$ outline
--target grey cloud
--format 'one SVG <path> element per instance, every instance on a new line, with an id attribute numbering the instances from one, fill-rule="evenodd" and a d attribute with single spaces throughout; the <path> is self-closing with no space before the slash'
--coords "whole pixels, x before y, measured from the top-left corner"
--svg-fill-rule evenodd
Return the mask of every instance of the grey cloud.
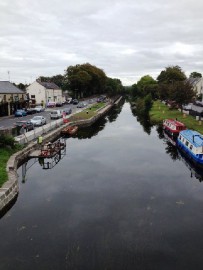
<path id="1" fill-rule="evenodd" d="M 119 78 L 126 84 L 135 83 L 141 76 L 149 74 L 155 77 L 168 65 L 180 65 L 187 74 L 195 70 L 203 73 L 203 63 L 201 59 L 203 50 L 202 43 L 203 39 L 202 30 L 202 13 L 203 4 L 200 0 L 194 2 L 190 0 L 178 1 L 172 0 L 166 3 L 160 0 L 155 1 L 149 0 L 128 0 L 124 1 L 114 0 L 107 1 L 79 0 L 60 1 L 50 0 L 33 1 L 29 0 L 15 0 L 11 1 L 1 0 L 0 5 L 0 43 L 1 47 L 0 54 L 0 80 L 8 78 L 8 69 L 11 75 L 11 80 L 18 82 L 30 82 L 40 75 L 51 76 L 59 73 L 63 74 L 64 70 L 67 66 L 88 62 L 101 68 L 106 72 L 107 76 Z"/>

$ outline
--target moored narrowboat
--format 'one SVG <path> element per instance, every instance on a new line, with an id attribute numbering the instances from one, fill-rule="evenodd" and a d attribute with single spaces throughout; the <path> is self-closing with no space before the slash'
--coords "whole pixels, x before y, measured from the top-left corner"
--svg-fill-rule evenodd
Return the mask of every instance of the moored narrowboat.
<path id="1" fill-rule="evenodd" d="M 180 132 L 177 141 L 177 145 L 179 148 L 180 149 L 186 153 L 188 157 L 192 159 L 195 163 L 199 165 L 203 165 L 203 138 L 201 134 L 196 131 L 190 130 L 184 130 Z"/>
<path id="2" fill-rule="evenodd" d="M 186 126 L 184 124 L 177 120 L 171 119 L 165 119 L 163 122 L 163 128 L 164 130 L 172 135 L 174 135 L 178 136 L 179 132 L 186 129 Z"/>

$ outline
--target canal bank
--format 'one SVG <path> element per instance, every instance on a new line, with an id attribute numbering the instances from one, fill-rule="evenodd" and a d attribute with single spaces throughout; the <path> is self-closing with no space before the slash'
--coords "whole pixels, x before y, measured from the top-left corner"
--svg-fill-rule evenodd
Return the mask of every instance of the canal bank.
<path id="1" fill-rule="evenodd" d="M 107 103 L 105 107 L 99 109 L 96 115 L 89 119 L 71 122 L 64 124 L 62 119 L 56 121 L 53 131 L 53 125 L 48 126 L 40 128 L 38 132 L 34 131 L 30 132 L 29 136 L 22 135 L 17 137 L 17 141 L 22 144 L 28 143 L 28 145 L 22 150 L 12 155 L 8 161 L 6 170 L 8 175 L 8 179 L 0 189 L 0 212 L 5 208 L 18 196 L 19 190 L 18 182 L 17 169 L 22 162 L 27 159 L 29 155 L 32 151 L 37 150 L 39 146 L 36 138 L 43 135 L 43 144 L 53 140 L 60 136 L 61 130 L 65 127 L 69 125 L 77 125 L 80 127 L 87 127 L 93 124 L 99 119 L 105 115 L 114 105 L 119 103 L 122 97 L 117 97 L 111 102 Z"/>

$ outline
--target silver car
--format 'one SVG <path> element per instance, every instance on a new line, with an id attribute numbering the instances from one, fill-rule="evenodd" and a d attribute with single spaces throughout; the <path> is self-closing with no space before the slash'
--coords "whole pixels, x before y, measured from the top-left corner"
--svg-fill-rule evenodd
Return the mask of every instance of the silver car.
<path id="1" fill-rule="evenodd" d="M 34 126 L 41 126 L 46 124 L 46 118 L 43 116 L 35 116 L 30 120 L 31 124 L 32 122 Z"/>

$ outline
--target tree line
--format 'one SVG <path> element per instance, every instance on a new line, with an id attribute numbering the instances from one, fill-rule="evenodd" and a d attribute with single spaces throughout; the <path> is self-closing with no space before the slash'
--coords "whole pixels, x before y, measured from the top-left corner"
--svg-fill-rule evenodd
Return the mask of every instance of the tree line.
<path id="1" fill-rule="evenodd" d="M 155 81 L 150 75 L 146 75 L 141 78 L 138 82 L 132 85 L 131 90 L 131 94 L 134 99 L 146 98 L 146 96 L 148 101 L 150 96 L 153 101 L 155 99 L 168 100 L 172 101 L 181 108 L 185 104 L 189 103 L 196 97 L 196 93 L 191 83 L 191 78 L 201 78 L 203 74 L 196 72 L 192 72 L 188 79 L 180 66 L 170 66 L 162 70 Z"/>
<path id="2" fill-rule="evenodd" d="M 124 89 L 122 83 L 119 79 L 107 77 L 107 76 L 103 70 L 95 66 L 88 63 L 83 64 L 79 64 L 72 66 L 67 67 L 65 71 L 64 75 L 57 75 L 50 77 L 45 77 L 43 76 L 39 77 L 42 82 L 52 82 L 59 86 L 63 91 L 68 90 L 71 96 L 75 98 L 81 98 L 90 96 L 95 95 L 99 95 L 104 93 L 110 96 L 118 95 L 123 93 Z"/>

